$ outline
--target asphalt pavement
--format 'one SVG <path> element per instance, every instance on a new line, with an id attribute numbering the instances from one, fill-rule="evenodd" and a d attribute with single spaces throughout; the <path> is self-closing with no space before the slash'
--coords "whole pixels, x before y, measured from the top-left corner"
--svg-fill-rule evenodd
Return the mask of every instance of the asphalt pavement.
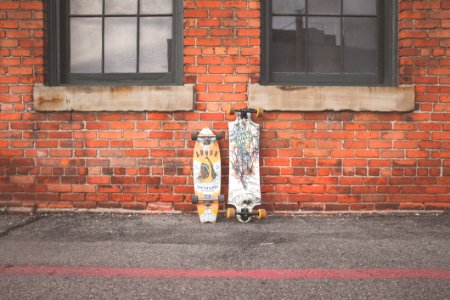
<path id="1" fill-rule="evenodd" d="M 220 218 L 216 224 L 200 224 L 195 215 L 55 214 L 31 216 L 2 214 L 0 218 L 0 299 L 276 299 L 450 299 L 450 214 L 307 216 L 270 216 L 266 219 L 245 224 Z"/>

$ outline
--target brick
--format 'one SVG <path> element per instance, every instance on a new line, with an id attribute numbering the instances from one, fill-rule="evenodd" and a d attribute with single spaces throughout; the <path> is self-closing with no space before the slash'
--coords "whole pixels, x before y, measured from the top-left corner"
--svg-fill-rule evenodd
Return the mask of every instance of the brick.
<path id="1" fill-rule="evenodd" d="M 20 23 L 20 28 L 29 29 L 36 29 L 43 28 L 44 26 L 43 20 L 22 20 Z"/>
<path id="2" fill-rule="evenodd" d="M 214 65 L 218 65 L 222 63 L 222 59 L 221 57 L 211 56 L 205 56 L 203 57 L 198 57 L 197 62 L 199 63 L 197 64 Z"/>
<path id="3" fill-rule="evenodd" d="M 347 204 L 325 204 L 325 210 L 328 211 L 348 211 L 350 206 Z"/>
<path id="4" fill-rule="evenodd" d="M 208 34 L 208 30 L 206 29 L 187 29 L 184 31 L 184 35 L 187 36 L 191 36 L 195 37 L 202 36 L 207 36 Z"/>
<path id="5" fill-rule="evenodd" d="M 19 28 L 19 21 L 15 20 L 0 20 L 0 28 L 5 29 L 14 29 Z"/>
<path id="6" fill-rule="evenodd" d="M 250 37 L 251 36 L 255 37 L 259 37 L 260 35 L 261 34 L 259 29 L 237 29 L 237 36 L 246 36 Z"/>
<path id="7" fill-rule="evenodd" d="M 260 11 L 258 10 L 244 10 L 240 11 L 236 11 L 236 16 L 239 18 L 259 18 L 260 16 Z"/>
<path id="8" fill-rule="evenodd" d="M 199 46 L 219 46 L 222 44 L 222 40 L 217 38 L 197 38 L 196 41 L 196 45 Z"/>
<path id="9" fill-rule="evenodd" d="M 1 58 L 0 60 L 0 64 L 3 66 L 17 66 L 21 64 L 21 60 L 18 58 Z"/>
<path id="10" fill-rule="evenodd" d="M 235 66 L 209 66 L 208 68 L 208 72 L 211 74 L 230 74 L 234 73 L 235 68 L 233 67 Z"/>
<path id="11" fill-rule="evenodd" d="M 3 1 L 5 2 L 0 2 L 0 10 L 14 10 L 19 8 L 19 2 L 17 1 Z"/>
<path id="12" fill-rule="evenodd" d="M 237 66 L 236 69 L 236 73 L 240 74 L 244 74 L 259 73 L 260 71 L 260 67 L 258 66 Z"/>
<path id="13" fill-rule="evenodd" d="M 230 37 L 234 35 L 234 33 L 232 29 L 211 29 L 210 34 L 213 37 Z"/>
<path id="14" fill-rule="evenodd" d="M 221 26 L 221 21 L 216 19 L 198 19 L 197 21 L 198 27 L 212 27 L 212 28 Z M 221 16 L 216 16 L 213 11 L 210 12 L 212 18 L 213 17 L 223 17 Z M 229 11 L 230 17 L 234 16 L 232 11 Z M 221 14 L 222 14 L 226 13 L 222 11 Z"/>

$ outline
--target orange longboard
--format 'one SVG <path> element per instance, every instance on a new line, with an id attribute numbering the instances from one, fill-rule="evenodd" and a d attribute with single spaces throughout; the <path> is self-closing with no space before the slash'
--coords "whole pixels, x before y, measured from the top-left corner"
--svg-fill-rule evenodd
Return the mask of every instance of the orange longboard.
<path id="1" fill-rule="evenodd" d="M 192 139 L 196 141 L 194 148 L 193 157 L 194 195 L 192 199 L 192 203 L 197 205 L 197 209 L 201 223 L 216 223 L 219 207 L 219 202 L 224 202 L 224 197 L 220 194 L 221 184 L 221 159 L 218 142 L 217 140 L 221 138 L 220 134 L 214 134 L 210 128 L 203 128 L 200 132 L 192 134 Z"/>

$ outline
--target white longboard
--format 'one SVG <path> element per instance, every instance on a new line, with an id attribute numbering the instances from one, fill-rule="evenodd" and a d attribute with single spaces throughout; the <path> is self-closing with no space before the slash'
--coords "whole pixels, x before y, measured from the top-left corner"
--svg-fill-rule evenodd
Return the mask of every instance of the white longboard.
<path id="1" fill-rule="evenodd" d="M 242 211 L 251 213 L 254 207 L 261 204 L 260 172 L 259 161 L 259 150 L 260 128 L 258 124 L 254 123 L 251 119 L 251 113 L 245 113 L 248 115 L 243 118 L 240 114 L 246 112 L 237 112 L 237 117 L 235 121 L 229 123 L 229 181 L 228 204 L 235 206 L 238 220 L 242 222 L 248 222 L 251 218 L 240 215 Z"/>

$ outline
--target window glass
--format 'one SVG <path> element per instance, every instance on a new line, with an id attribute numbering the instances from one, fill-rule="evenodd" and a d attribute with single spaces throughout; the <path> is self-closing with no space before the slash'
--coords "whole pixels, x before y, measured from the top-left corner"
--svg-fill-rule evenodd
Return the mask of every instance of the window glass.
<path id="1" fill-rule="evenodd" d="M 276 16 L 278 17 L 273 17 L 272 24 L 272 48 L 270 60 L 274 71 L 287 72 L 291 72 L 295 71 L 300 72 L 305 72 L 305 57 L 304 53 L 305 49 L 305 17 Z"/>
<path id="2" fill-rule="evenodd" d="M 373 0 L 343 0 L 343 6 L 344 14 L 351 15 L 376 15 L 376 5 L 377 1 Z"/>
<path id="3" fill-rule="evenodd" d="M 89 10 L 89 2 L 82 0 L 71 0 L 71 10 L 77 14 L 70 17 L 70 73 L 164 73 L 172 71 L 173 33 L 172 1 L 163 0 L 119 0 L 93 1 L 93 10 Z M 89 14 L 89 17 L 80 17 L 81 13 Z M 142 15 L 138 16 L 138 4 Z M 99 17 L 95 17 L 94 12 L 99 13 Z M 105 14 L 103 14 L 103 3 Z"/>
<path id="4" fill-rule="evenodd" d="M 105 20 L 105 47 L 104 51 L 105 61 L 104 60 L 105 65 L 104 69 L 105 73 L 132 73 L 136 72 L 136 64 L 137 28 L 136 23 L 138 18 L 130 17 L 107 17 Z"/>
<path id="5" fill-rule="evenodd" d="M 305 13 L 305 11 L 306 5 L 305 0 L 273 0 L 272 3 L 273 14 L 301 14 Z"/>
<path id="6" fill-rule="evenodd" d="M 171 71 L 170 60 L 172 50 L 173 52 L 172 27 L 172 17 L 142 17 L 140 20 L 141 23 L 140 30 L 141 41 L 140 46 L 140 59 L 139 72 L 166 72 Z"/>
<path id="7" fill-rule="evenodd" d="M 172 5 L 172 1 L 164 0 L 141 0 L 140 11 L 141 14 L 171 14 L 173 10 Z"/>
<path id="8" fill-rule="evenodd" d="M 72 73 L 100 73 L 102 64 L 102 18 L 92 18 L 80 17 L 78 18 L 72 18 L 70 24 L 70 29 L 71 33 L 70 38 L 71 49 L 70 54 L 70 69 Z"/>
<path id="9" fill-rule="evenodd" d="M 344 72 L 349 73 L 376 73 L 378 64 L 377 59 L 378 55 L 377 46 L 377 25 L 376 18 L 366 18 L 346 17 L 343 24 L 344 32 L 344 41 L 345 45 L 344 50 Z"/>
<path id="10" fill-rule="evenodd" d="M 308 20 L 308 57 L 309 71 L 313 73 L 340 73 L 340 53 L 341 39 L 339 18 L 331 17 L 310 17 Z"/>
<path id="11" fill-rule="evenodd" d="M 308 14 L 321 15 L 330 15 L 339 14 L 340 12 L 340 0 L 308 0 Z"/>
<path id="12" fill-rule="evenodd" d="M 106 0 L 105 3 L 105 13 L 108 14 L 136 14 L 137 12 L 137 7 L 138 1 L 136 0 Z"/>
<path id="13" fill-rule="evenodd" d="M 102 7 L 103 5 L 102 0 L 70 0 L 70 13 L 73 15 L 85 15 L 102 14 Z"/>

